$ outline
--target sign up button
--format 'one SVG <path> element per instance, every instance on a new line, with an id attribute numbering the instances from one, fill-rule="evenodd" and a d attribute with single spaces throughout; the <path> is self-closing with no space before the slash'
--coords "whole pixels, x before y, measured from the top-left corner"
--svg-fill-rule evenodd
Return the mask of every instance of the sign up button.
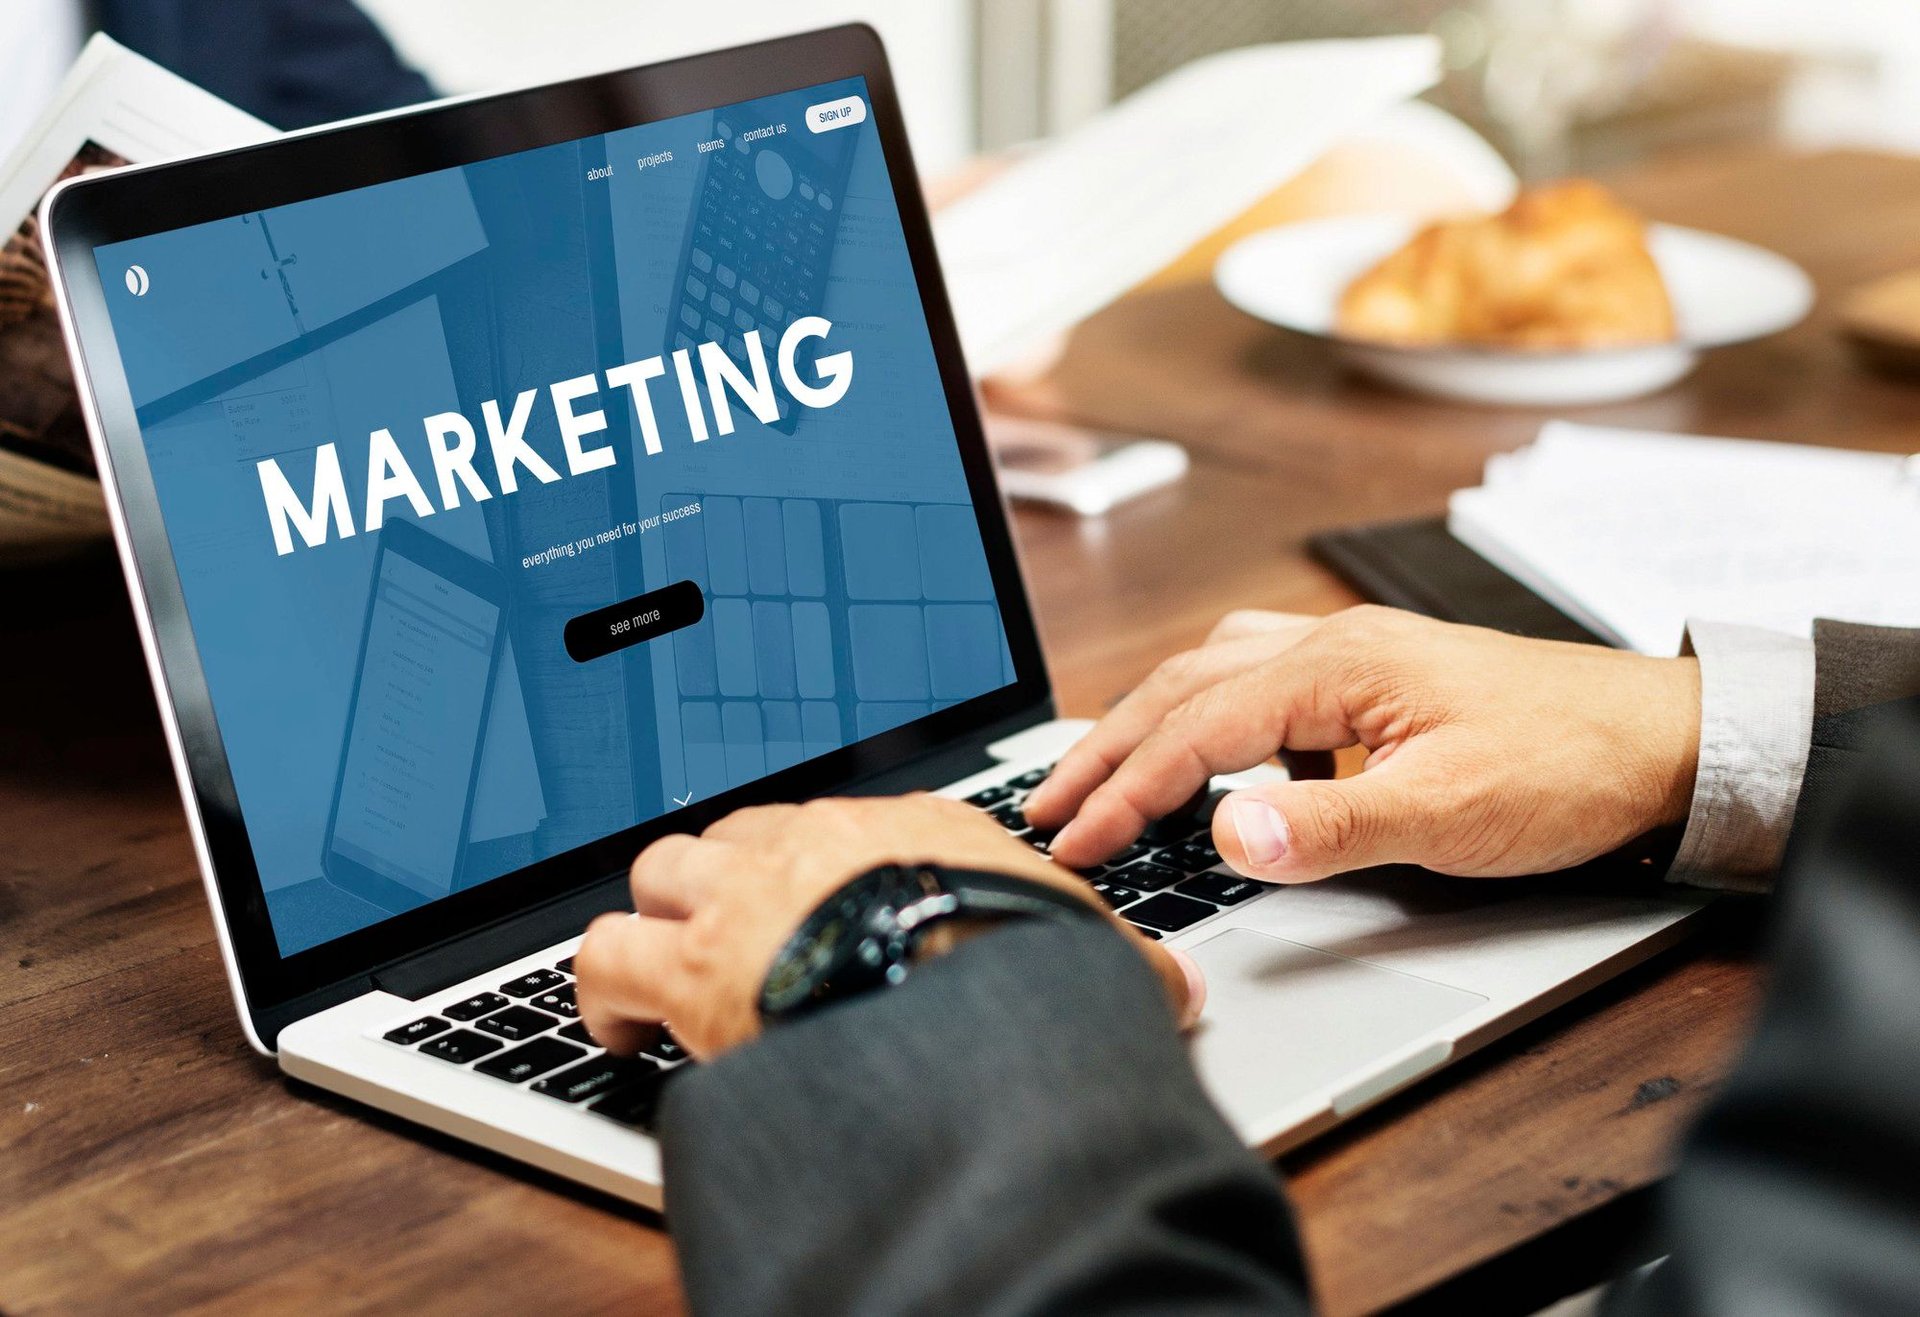
<path id="1" fill-rule="evenodd" d="M 805 120 L 810 130 L 816 134 L 865 122 L 868 109 L 860 96 L 850 96 L 842 99 L 810 106 L 805 110 Z"/>
<path id="2" fill-rule="evenodd" d="M 700 622 L 705 614 L 704 596 L 698 585 L 688 579 L 642 595 L 576 616 L 564 624 L 563 639 L 566 651 L 576 662 L 585 663 Z"/>

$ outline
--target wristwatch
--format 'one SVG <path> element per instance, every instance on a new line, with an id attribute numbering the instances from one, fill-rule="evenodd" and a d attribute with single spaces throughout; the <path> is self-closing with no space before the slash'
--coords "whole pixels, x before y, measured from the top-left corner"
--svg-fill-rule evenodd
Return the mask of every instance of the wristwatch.
<path id="1" fill-rule="evenodd" d="M 858 876 L 828 896 L 800 926 L 777 954 L 758 995 L 761 1016 L 770 1022 L 797 1018 L 826 1003 L 905 981 L 921 941 L 930 929 L 955 918 L 996 920 L 1034 918 L 1062 921 L 1103 918 L 1092 904 L 1041 882 L 997 873 L 924 865 L 884 865 Z"/>

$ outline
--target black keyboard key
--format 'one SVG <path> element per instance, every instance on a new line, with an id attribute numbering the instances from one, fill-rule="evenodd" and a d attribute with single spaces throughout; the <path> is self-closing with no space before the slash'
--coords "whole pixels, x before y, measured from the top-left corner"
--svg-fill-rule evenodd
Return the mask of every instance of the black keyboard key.
<path id="1" fill-rule="evenodd" d="M 1110 867 L 1120 867 L 1131 863 L 1147 855 L 1152 848 L 1146 845 L 1137 843 L 1127 847 L 1118 853 L 1108 858 L 1106 862 Z"/>
<path id="2" fill-rule="evenodd" d="M 984 788 L 967 797 L 965 802 L 982 809 L 989 809 L 1009 799 L 1014 793 L 1012 788 L 1004 785 L 996 785 Z"/>
<path id="3" fill-rule="evenodd" d="M 463 1064 L 502 1049 L 503 1044 L 497 1040 L 468 1030 L 457 1030 L 440 1036 L 418 1048 L 421 1053 L 457 1064 Z"/>
<path id="4" fill-rule="evenodd" d="M 1157 862 L 1187 873 L 1201 873 L 1220 865 L 1220 855 L 1210 844 L 1194 841 L 1162 851 L 1154 857 Z"/>
<path id="5" fill-rule="evenodd" d="M 444 1031 L 450 1027 L 447 1022 L 435 1017 L 426 1017 L 391 1030 L 384 1035 L 387 1040 L 403 1045 L 411 1045 Z"/>
<path id="6" fill-rule="evenodd" d="M 1183 843 L 1198 836 L 1206 825 L 1196 823 L 1191 818 L 1169 817 L 1150 824 L 1141 834 L 1141 840 L 1149 846 L 1166 847 Z"/>
<path id="7" fill-rule="evenodd" d="M 677 1071 L 666 1070 L 646 1076 L 595 1101 L 589 1109 L 598 1114 L 623 1124 L 651 1133 L 656 1127 L 659 1106 L 668 1084 Z"/>
<path id="8" fill-rule="evenodd" d="M 1167 845 L 1184 841 L 1204 830 L 1210 830 L 1212 816 L 1220 797 L 1213 794 L 1203 793 L 1179 809 L 1149 825 L 1143 833 L 1143 839 L 1151 843 Z"/>
<path id="9" fill-rule="evenodd" d="M 555 968 L 558 972 L 571 975 L 573 973 L 574 957 L 570 955 L 558 963 Z"/>
<path id="10" fill-rule="evenodd" d="M 517 1004 L 479 1021 L 476 1028 L 510 1040 L 520 1040 L 545 1031 L 558 1023 L 555 1017 Z"/>
<path id="11" fill-rule="evenodd" d="M 577 1022 L 565 1026 L 559 1030 L 557 1036 L 590 1046 L 599 1047 L 598 1043 L 583 1024 Z"/>
<path id="12" fill-rule="evenodd" d="M 570 1103 L 581 1102 L 657 1072 L 657 1063 L 643 1057 L 628 1058 L 605 1054 L 534 1082 L 531 1090 Z"/>
<path id="13" fill-rule="evenodd" d="M 1089 885 L 1112 908 L 1117 909 L 1139 899 L 1141 893 L 1132 889 L 1120 886 L 1110 882 L 1096 880 Z"/>
<path id="14" fill-rule="evenodd" d="M 640 1042 L 639 1050 L 660 1060 L 670 1062 L 681 1060 L 686 1056 L 684 1048 L 665 1025 L 653 1025 L 648 1027 Z"/>
<path id="15" fill-rule="evenodd" d="M 526 998 L 558 986 L 566 981 L 563 975 L 551 969 L 537 969 L 500 986 L 499 991 L 516 998 Z"/>
<path id="16" fill-rule="evenodd" d="M 441 1013 L 452 1019 L 465 1022 L 492 1012 L 508 1004 L 508 999 L 496 993 L 483 993 L 476 996 L 443 1008 Z"/>
<path id="17" fill-rule="evenodd" d="M 1164 932 L 1176 932 L 1217 912 L 1216 907 L 1198 900 L 1168 892 L 1163 892 L 1128 908 L 1124 917 L 1131 922 Z"/>
<path id="18" fill-rule="evenodd" d="M 572 1019 L 577 1019 L 579 1015 L 575 986 L 570 983 L 534 997 L 529 1004 L 533 1007 Z"/>
<path id="19" fill-rule="evenodd" d="M 485 1060 L 474 1067 L 476 1071 L 512 1083 L 519 1083 L 579 1059 L 586 1054 L 583 1049 L 552 1037 L 538 1039 Z"/>
<path id="20" fill-rule="evenodd" d="M 1230 874 L 1204 874 L 1182 882 L 1176 890 L 1181 893 L 1219 905 L 1233 905 L 1257 895 L 1265 889 L 1265 885 Z"/>
<path id="21" fill-rule="evenodd" d="M 1030 846 L 1043 852 L 1047 851 L 1057 834 L 1057 830 L 1050 830 L 1032 829 L 1023 838 Z"/>
<path id="22" fill-rule="evenodd" d="M 1052 765 L 1046 767 L 1032 770 L 1011 779 L 1009 785 L 1018 790 L 1031 790 L 1045 780 L 1052 770 Z"/>
<path id="23" fill-rule="evenodd" d="M 1011 832 L 1018 833 L 1024 832 L 1028 826 L 1024 815 L 1017 805 L 1006 805 L 991 811 L 991 816 L 1005 828 Z"/>
<path id="24" fill-rule="evenodd" d="M 1109 866 L 1102 864 L 1095 864 L 1073 870 L 1078 876 L 1089 880 L 1103 876 L 1109 872 Z"/>
<path id="25" fill-rule="evenodd" d="M 1160 891 L 1180 881 L 1183 875 L 1178 871 L 1154 862 L 1138 862 L 1109 874 L 1110 880 L 1147 892 Z"/>

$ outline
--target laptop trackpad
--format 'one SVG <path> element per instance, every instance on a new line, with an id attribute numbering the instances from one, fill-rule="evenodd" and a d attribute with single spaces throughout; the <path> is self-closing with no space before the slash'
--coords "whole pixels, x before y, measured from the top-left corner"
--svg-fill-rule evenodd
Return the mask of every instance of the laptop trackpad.
<path id="1" fill-rule="evenodd" d="M 1251 1132 L 1266 1126 L 1281 1109 L 1332 1083 L 1343 1093 L 1375 1072 L 1386 1057 L 1487 1000 L 1478 994 L 1245 929 L 1229 929 L 1189 950 L 1206 975 L 1209 1003 L 1191 1046 L 1206 1088 L 1236 1126 Z"/>

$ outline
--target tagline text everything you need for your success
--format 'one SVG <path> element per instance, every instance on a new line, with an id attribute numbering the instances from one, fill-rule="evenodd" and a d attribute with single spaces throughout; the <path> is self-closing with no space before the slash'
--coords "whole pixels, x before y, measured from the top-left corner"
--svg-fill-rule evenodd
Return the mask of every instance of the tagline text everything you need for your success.
<path id="1" fill-rule="evenodd" d="M 701 504 L 697 501 L 636 521 L 623 521 L 597 534 L 554 545 L 537 553 L 523 556 L 521 565 L 524 570 L 579 556 L 598 546 L 655 529 L 661 525 L 701 513 Z"/>

